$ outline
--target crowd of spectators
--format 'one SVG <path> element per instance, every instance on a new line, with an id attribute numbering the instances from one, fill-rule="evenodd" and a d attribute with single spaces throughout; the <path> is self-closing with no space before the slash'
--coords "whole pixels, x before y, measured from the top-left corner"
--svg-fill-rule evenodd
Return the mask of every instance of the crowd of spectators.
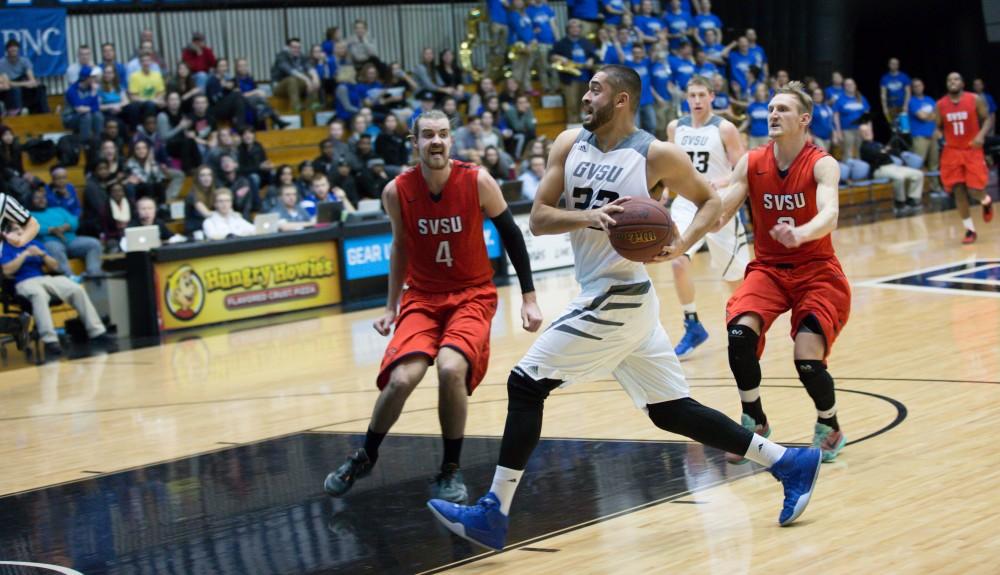
<path id="1" fill-rule="evenodd" d="M 569 21 L 560 22 L 546 0 L 488 0 L 487 39 L 491 56 L 505 61 L 503 77 L 462 68 L 451 46 L 426 46 L 411 70 L 387 59 L 364 19 L 355 21 L 348 37 L 334 26 L 314 45 L 292 36 L 275 54 L 266 82 L 257 83 L 250 60 L 217 54 L 204 34 L 195 31 L 171 71 L 157 51 L 153 31 L 145 29 L 127 61 L 112 43 L 101 44 L 99 62 L 90 46 L 80 45 L 66 75 L 67 87 L 60 117 L 81 148 L 87 180 L 78 200 L 64 165 L 54 166 L 46 178 L 24 171 L 15 134 L 0 125 L 0 182 L 44 220 L 42 238 L 46 250 L 65 272 L 67 257 L 84 258 L 88 274 L 99 273 L 101 252 L 119 250 L 126 226 L 159 225 L 165 241 L 227 238 L 253 233 L 252 217 L 258 213 L 276 212 L 282 231 L 314 225 L 320 203 L 337 202 L 350 214 L 364 200 L 379 200 L 383 187 L 413 161 L 407 128 L 424 112 L 439 108 L 452 120 L 454 158 L 482 165 L 500 182 L 520 182 L 523 197 L 533 197 L 544 169 L 550 141 L 540 135 L 533 105 L 541 95 L 562 94 L 568 124 L 580 121 L 580 101 L 592 72 L 605 63 L 633 67 L 643 81 L 636 123 L 663 138 L 669 121 L 688 111 L 683 92 L 693 75 L 708 77 L 715 89 L 714 111 L 738 125 L 752 147 L 767 142 L 767 103 L 773 90 L 790 82 L 787 70 L 773 70 L 753 28 L 728 38 L 709 0 L 669 0 L 660 11 L 651 0 L 569 0 Z M 908 76 L 893 57 L 874 101 L 895 133 L 893 140 L 879 145 L 866 125 L 875 111 L 854 80 L 835 71 L 826 87 L 814 78 L 803 78 L 816 104 L 811 129 L 817 146 L 838 150 L 846 177 L 885 177 L 898 182 L 897 208 L 915 207 L 920 201 L 913 168 L 936 169 L 938 151 L 933 99 L 926 95 L 924 81 Z M 290 123 L 269 104 L 272 95 L 284 98 L 293 115 L 307 112 L 330 118 L 325 137 L 316 144 L 316 158 L 293 165 L 273 163 L 256 136 L 259 130 L 288 128 Z M 15 39 L 9 41 L 0 64 L 0 100 L 7 115 L 47 111 L 47 96 Z M 166 227 L 171 205 L 183 201 L 183 224 L 176 234 Z M 996 108 L 980 80 L 973 87 Z"/>

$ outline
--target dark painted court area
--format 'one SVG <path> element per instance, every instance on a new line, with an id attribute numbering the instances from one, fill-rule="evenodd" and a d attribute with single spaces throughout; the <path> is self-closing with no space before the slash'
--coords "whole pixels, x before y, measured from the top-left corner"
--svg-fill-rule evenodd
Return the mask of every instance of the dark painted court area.
<path id="1" fill-rule="evenodd" d="M 482 550 L 452 536 L 435 522 L 425 505 L 441 453 L 439 437 L 394 435 L 385 440 L 374 475 L 359 481 L 345 499 L 332 500 L 322 492 L 322 480 L 363 438 L 355 434 L 308 433 L 247 445 L 167 463 L 0 498 L 0 561 L 36 562 L 69 567 L 85 574 L 143 574 L 412 573 L 434 569 L 482 554 Z M 749 466 L 725 466 L 722 453 L 689 443 L 574 440 L 542 440 L 512 509 L 511 545 L 656 501 L 676 499 L 693 490 L 755 471 Z M 500 438 L 467 438 L 463 454 L 464 474 L 471 493 L 479 497 L 491 482 Z M 53 571 L 0 565 L 0 575 L 34 575 Z M 552 551 L 542 540 L 530 545 Z"/>

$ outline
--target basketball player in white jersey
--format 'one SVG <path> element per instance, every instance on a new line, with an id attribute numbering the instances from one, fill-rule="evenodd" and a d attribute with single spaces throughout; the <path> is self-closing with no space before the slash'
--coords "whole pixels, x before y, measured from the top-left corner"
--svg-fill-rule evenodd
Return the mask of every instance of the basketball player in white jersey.
<path id="1" fill-rule="evenodd" d="M 583 128 L 564 131 L 555 142 L 532 209 L 530 225 L 533 234 L 569 234 L 581 293 L 538 339 L 508 376 L 508 414 L 492 489 L 473 506 L 464 506 L 433 498 L 428 504 L 435 516 L 455 534 L 488 548 L 502 549 L 505 545 L 510 505 L 529 458 L 540 438 L 544 400 L 553 389 L 581 381 L 614 378 L 657 427 L 691 438 L 726 452 L 740 453 L 766 467 L 784 484 L 785 500 L 778 522 L 785 526 L 801 514 L 809 500 L 820 466 L 820 450 L 783 448 L 690 398 L 682 369 L 659 319 L 659 303 L 644 265 L 624 259 L 612 248 L 607 233 L 624 201 L 650 197 L 650 190 L 669 187 L 699 207 L 689 228 L 655 259 L 662 262 L 682 255 L 713 226 L 719 216 L 719 196 L 704 179 L 697 176 L 683 150 L 636 128 L 634 118 L 642 85 L 637 72 L 625 66 L 606 66 L 594 75 L 582 100 Z M 559 208 L 560 197 L 567 207 Z"/>
<path id="2" fill-rule="evenodd" d="M 679 145 L 688 155 L 696 171 L 703 175 L 716 190 L 728 187 L 733 167 L 745 151 L 738 129 L 730 122 L 712 113 L 712 103 L 715 94 L 711 82 L 699 75 L 690 80 L 686 89 L 690 115 L 671 121 L 667 130 L 669 141 Z M 721 277 L 734 290 L 740 285 L 750 258 L 744 226 L 738 214 L 716 232 L 710 232 L 694 244 L 684 255 L 673 260 L 672 267 L 677 295 L 683 309 L 685 333 L 674 352 L 682 359 L 689 356 L 696 348 L 708 339 L 709 334 L 698 319 L 695 297 L 695 286 L 690 271 L 692 257 L 699 251 L 704 243 L 708 243 L 714 269 L 721 272 Z M 671 204 L 670 213 L 682 234 L 690 227 L 697 210 L 696 204 L 679 195 Z"/>

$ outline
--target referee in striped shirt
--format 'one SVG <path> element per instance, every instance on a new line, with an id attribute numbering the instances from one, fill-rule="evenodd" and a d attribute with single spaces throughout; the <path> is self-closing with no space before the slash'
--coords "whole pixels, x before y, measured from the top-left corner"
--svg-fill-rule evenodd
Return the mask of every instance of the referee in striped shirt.
<path id="1" fill-rule="evenodd" d="M 21 247 L 33 240 L 39 230 L 39 224 L 21 204 L 8 194 L 0 193 L 0 240 L 0 251 L 5 241 L 16 247 Z M 7 235 L 6 230 L 6 220 L 14 221 L 22 227 L 22 233 Z"/>

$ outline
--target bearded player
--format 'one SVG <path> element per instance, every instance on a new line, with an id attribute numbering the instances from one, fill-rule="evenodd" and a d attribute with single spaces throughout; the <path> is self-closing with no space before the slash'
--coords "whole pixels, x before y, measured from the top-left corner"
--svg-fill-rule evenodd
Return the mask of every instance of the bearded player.
<path id="1" fill-rule="evenodd" d="M 370 473 L 378 458 L 380 444 L 400 415 L 406 399 L 436 361 L 439 384 L 439 414 L 444 446 L 443 462 L 434 484 L 435 496 L 450 501 L 463 502 L 468 497 L 459 466 L 469 398 L 484 376 L 488 365 L 490 328 L 497 305 L 497 295 L 483 233 L 483 214 L 493 221 L 518 275 L 523 301 L 521 315 L 524 330 L 535 332 L 543 320 L 536 302 L 528 255 L 523 238 L 495 180 L 477 166 L 449 159 L 451 136 L 449 120 L 441 111 L 423 113 L 414 125 L 414 138 L 421 162 L 394 179 L 383 191 L 383 203 L 391 222 L 393 236 L 390 261 L 389 292 L 384 314 L 374 322 L 374 328 L 385 337 L 395 322 L 395 331 L 385 353 L 377 380 L 379 393 L 363 446 L 325 479 L 324 490 L 333 497 L 345 495 L 357 479 Z"/>

